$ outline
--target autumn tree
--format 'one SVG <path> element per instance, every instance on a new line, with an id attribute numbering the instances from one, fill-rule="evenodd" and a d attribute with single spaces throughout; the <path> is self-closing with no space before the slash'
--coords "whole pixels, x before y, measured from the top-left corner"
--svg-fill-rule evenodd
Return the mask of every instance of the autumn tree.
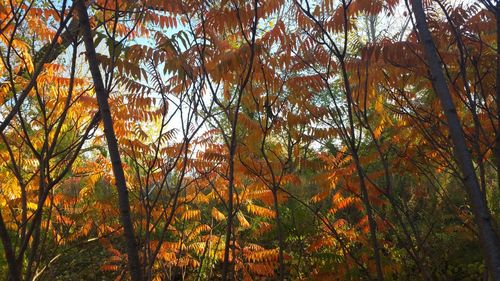
<path id="1" fill-rule="evenodd" d="M 498 3 L 494 1 L 386 1 L 348 0 L 162 1 L 157 0 L 39 1 L 0 1 L 0 249 L 0 271 L 7 280 L 99 279 L 134 280 L 422 280 L 498 279 L 499 147 Z"/>

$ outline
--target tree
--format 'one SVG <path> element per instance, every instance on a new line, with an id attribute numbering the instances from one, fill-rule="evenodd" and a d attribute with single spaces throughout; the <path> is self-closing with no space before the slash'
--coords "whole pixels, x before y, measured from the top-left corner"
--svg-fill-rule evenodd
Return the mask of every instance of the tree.
<path id="1" fill-rule="evenodd" d="M 0 275 L 9 280 L 129 279 L 134 280 L 374 280 L 488 280 L 498 278 L 498 158 L 498 8 L 495 1 L 434 1 L 422 2 L 353 0 L 157 1 L 108 0 L 86 1 L 0 1 L 0 156 Z"/>
<path id="2" fill-rule="evenodd" d="M 120 214 L 127 246 L 128 262 L 132 279 L 137 281 L 142 280 L 142 269 L 140 263 L 130 211 L 129 198 L 125 176 L 118 148 L 118 144 L 113 126 L 113 121 L 108 100 L 109 92 L 106 91 L 102 77 L 99 68 L 99 63 L 97 58 L 85 2 L 82 0 L 76 3 L 80 23 L 82 27 L 83 40 L 85 44 L 86 54 L 90 69 L 99 106 L 99 110 L 102 120 L 110 157 L 115 178 L 115 183 L 118 191 Z M 115 4 L 118 9 L 118 3 Z"/>
<path id="3" fill-rule="evenodd" d="M 454 151 L 464 179 L 466 189 L 479 230 L 479 235 L 488 266 L 494 279 L 500 278 L 500 251 L 499 247 L 500 243 L 498 236 L 492 225 L 491 216 L 487 205 L 481 192 L 480 186 L 473 166 L 471 156 L 466 144 L 462 126 L 458 117 L 441 68 L 440 60 L 436 51 L 433 40 L 427 25 L 425 15 L 421 1 L 412 1 L 412 6 L 422 46 L 425 52 L 433 87 L 441 102 L 442 108 L 447 119 L 450 135 L 454 145 Z"/>

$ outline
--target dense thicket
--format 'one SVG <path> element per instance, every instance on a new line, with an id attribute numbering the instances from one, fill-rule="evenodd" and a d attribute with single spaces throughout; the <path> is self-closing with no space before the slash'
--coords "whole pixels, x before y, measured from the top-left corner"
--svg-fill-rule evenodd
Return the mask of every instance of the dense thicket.
<path id="1" fill-rule="evenodd" d="M 500 3 L 495 0 L 470 1 L 422 0 L 174 0 L 170 1 L 150 0 L 0 0 L 0 276 L 7 280 L 465 280 L 500 280 Z"/>

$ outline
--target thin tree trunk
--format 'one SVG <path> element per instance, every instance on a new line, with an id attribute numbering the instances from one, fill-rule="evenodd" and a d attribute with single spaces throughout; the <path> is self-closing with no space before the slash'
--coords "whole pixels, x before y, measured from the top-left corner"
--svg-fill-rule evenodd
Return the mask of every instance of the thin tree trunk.
<path id="1" fill-rule="evenodd" d="M 229 256 L 231 240 L 233 221 L 233 201 L 234 179 L 234 159 L 236 151 L 236 126 L 234 126 L 232 135 L 231 139 L 231 143 L 229 159 L 229 170 L 228 197 L 228 211 L 225 242 L 224 257 L 223 265 L 222 280 L 226 281 L 229 273 L 230 277 L 230 280 L 233 280 L 233 274 L 230 273 L 232 265 L 234 262 L 235 257 L 233 256 L 231 261 L 229 260 Z M 234 123 L 238 124 L 237 123 L 236 119 Z"/>
<path id="2" fill-rule="evenodd" d="M 231 268 L 230 280 L 234 280 L 234 266 L 235 258 L 234 253 L 231 262 L 229 260 L 229 254 L 234 216 L 233 198 L 234 186 L 234 168 L 237 144 L 237 126 L 241 101 L 245 87 L 249 83 L 251 74 L 252 73 L 255 54 L 255 47 L 256 31 L 258 19 L 257 9 L 259 0 L 254 0 L 253 4 L 254 14 L 254 21 L 252 25 L 252 35 L 249 43 L 250 53 L 248 69 L 244 78 L 239 88 L 232 121 L 231 124 L 231 134 L 229 152 L 229 156 L 228 195 L 228 212 L 225 245 L 222 280 L 226 281 L 229 270 Z M 235 246 L 233 243 L 233 250 Z"/>
<path id="3" fill-rule="evenodd" d="M 496 19 L 496 34 L 497 38 L 496 39 L 497 42 L 496 55 L 496 109 L 497 125 L 495 139 L 495 150 L 494 148 L 496 162 L 495 162 L 497 170 L 497 185 L 500 192 L 500 1 L 497 2 L 495 13 Z"/>
<path id="4" fill-rule="evenodd" d="M 2 241 L 3 248 L 8 267 L 8 271 L 9 271 L 7 280 L 14 281 L 21 281 L 21 276 L 19 268 L 16 259 L 13 247 L 6 227 L 4 221 L 4 220 L 2 215 L 0 211 L 0 237 Z"/>
<path id="5" fill-rule="evenodd" d="M 377 274 L 377 280 L 382 281 L 384 280 L 381 258 L 380 253 L 380 248 L 376 233 L 377 233 L 377 227 L 369 197 L 368 191 L 366 186 L 366 182 L 358 155 L 356 150 L 352 148 L 353 157 L 360 182 L 360 188 L 363 202 L 365 206 L 368 219 L 368 223 L 370 234 L 370 238 L 373 249 L 376 266 Z"/>
<path id="6" fill-rule="evenodd" d="M 370 234 L 370 238 L 374 253 L 374 257 L 376 265 L 377 277 L 377 281 L 383 281 L 384 279 L 379 244 L 376 236 L 377 230 L 376 222 L 373 216 L 372 206 L 371 206 L 366 185 L 366 181 L 364 177 L 363 169 L 361 164 L 355 142 L 356 138 L 354 127 L 353 112 L 353 98 L 352 91 L 347 70 L 343 56 L 339 56 L 340 66 L 345 89 L 345 91 L 348 107 L 348 117 L 350 128 L 350 135 L 346 141 L 349 142 L 349 149 L 353 157 L 360 182 L 360 187 L 361 195 L 366 211 L 368 219 L 368 223 Z"/>
<path id="7" fill-rule="evenodd" d="M 447 120 L 449 133 L 452 140 L 455 156 L 463 177 L 465 187 L 472 209 L 478 229 L 481 247 L 490 272 L 494 280 L 500 280 L 500 244 L 498 236 L 493 227 L 490 213 L 483 196 L 474 168 L 471 155 L 468 149 L 462 127 L 454 105 L 443 73 L 440 59 L 426 21 L 426 17 L 421 0 L 412 0 L 411 3 L 417 26 L 419 33 L 420 41 L 424 50 L 426 59 L 431 77 L 431 81 L 434 89 L 438 97 Z"/>
<path id="8" fill-rule="evenodd" d="M 39 220 L 32 222 L 36 224 L 34 227 L 35 227 L 30 248 L 29 250 L 28 259 L 24 280 L 28 281 L 31 280 L 32 275 L 35 262 L 38 252 L 38 250 L 40 242 L 40 235 L 41 225 L 42 219 L 40 218 Z"/>
<path id="9" fill-rule="evenodd" d="M 101 114 L 104 127 L 104 131 L 107 142 L 118 195 L 118 200 L 120 212 L 120 217 L 124 232 L 127 247 L 128 263 L 131 279 L 135 281 L 142 281 L 142 273 L 139 256 L 134 235 L 134 231 L 130 211 L 129 199 L 124 172 L 122 165 L 116 137 L 113 126 L 113 122 L 108 101 L 108 93 L 106 92 L 100 71 L 93 40 L 87 11 L 84 0 L 77 0 L 77 9 L 82 30 L 86 50 L 86 54 L 90 71 L 92 75 L 95 90 L 99 107 Z"/>
<path id="10" fill-rule="evenodd" d="M 286 270 L 285 271 L 284 256 L 284 242 L 282 229 L 281 224 L 281 219 L 279 209 L 278 196 L 277 194 L 278 188 L 273 188 L 272 192 L 273 196 L 274 206 L 276 214 L 276 218 L 275 218 L 277 230 L 278 241 L 279 251 L 278 255 L 279 269 L 279 273 L 278 280 L 285 280 Z"/>
<path id="11" fill-rule="evenodd" d="M 382 150 L 368 121 L 368 118 L 365 112 L 363 120 L 359 120 L 365 123 L 365 128 L 369 131 L 383 167 L 386 187 L 385 190 L 384 195 L 389 201 L 392 207 L 392 209 L 397 221 L 401 226 L 404 235 L 406 239 L 406 242 L 401 239 L 401 243 L 411 258 L 413 259 L 422 275 L 423 280 L 429 281 L 433 279 L 426 267 L 420 253 L 423 251 L 423 243 L 417 231 L 414 231 L 414 236 L 418 246 L 415 246 L 407 227 L 400 213 L 400 207 L 393 195 L 393 187 L 392 178 L 390 170 L 390 166 Z M 408 242 L 408 246 L 404 245 Z M 400 239 L 397 234 L 398 240 Z"/>

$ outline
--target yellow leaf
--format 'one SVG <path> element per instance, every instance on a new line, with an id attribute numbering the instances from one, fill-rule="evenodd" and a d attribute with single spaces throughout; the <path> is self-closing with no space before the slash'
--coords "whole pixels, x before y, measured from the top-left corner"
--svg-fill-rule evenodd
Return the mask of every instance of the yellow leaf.
<path id="1" fill-rule="evenodd" d="M 249 222 L 245 219 L 244 215 L 240 212 L 237 213 L 237 218 L 241 226 L 241 227 L 245 228 L 249 228 L 250 226 Z"/>
<path id="2" fill-rule="evenodd" d="M 212 216 L 215 220 L 220 221 L 225 220 L 225 215 L 218 210 L 214 207 L 213 206 L 211 213 Z"/>

